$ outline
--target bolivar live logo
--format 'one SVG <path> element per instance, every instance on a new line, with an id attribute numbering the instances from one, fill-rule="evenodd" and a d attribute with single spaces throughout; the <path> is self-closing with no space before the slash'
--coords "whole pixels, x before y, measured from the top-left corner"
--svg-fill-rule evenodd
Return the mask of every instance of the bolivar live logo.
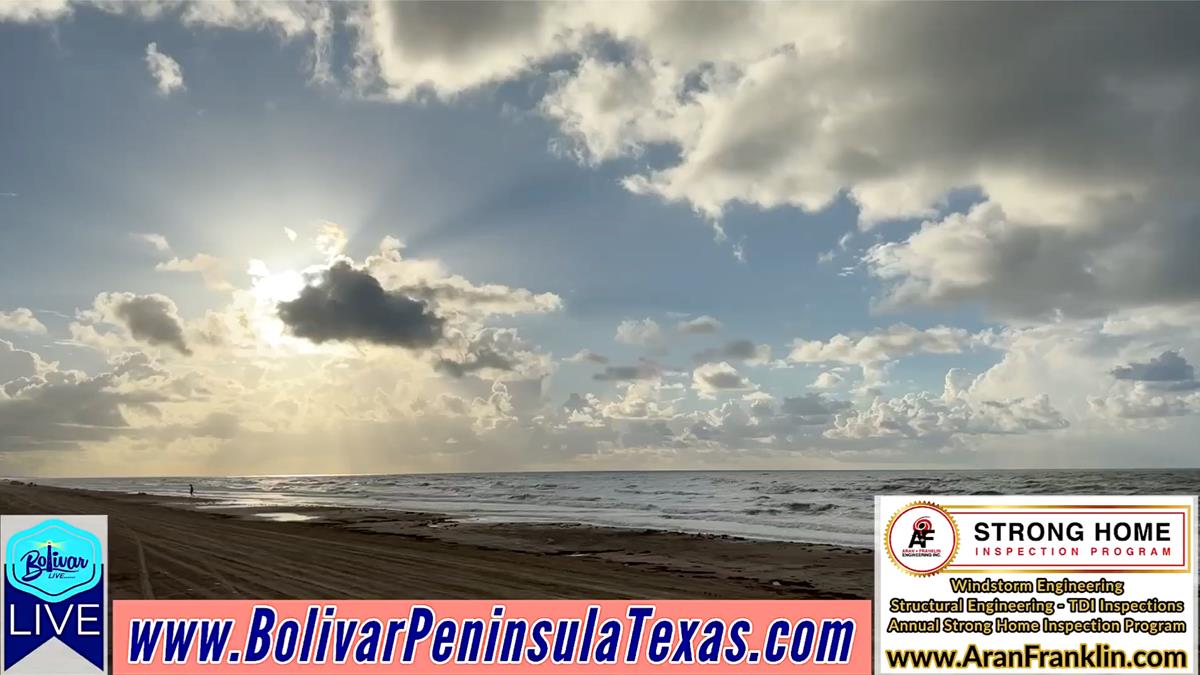
<path id="1" fill-rule="evenodd" d="M 107 516 L 6 516 L 0 517 L 4 571 L 3 600 L 3 652 L 0 672 L 25 673 L 32 675 L 105 673 L 107 664 L 106 615 L 106 564 Z"/>

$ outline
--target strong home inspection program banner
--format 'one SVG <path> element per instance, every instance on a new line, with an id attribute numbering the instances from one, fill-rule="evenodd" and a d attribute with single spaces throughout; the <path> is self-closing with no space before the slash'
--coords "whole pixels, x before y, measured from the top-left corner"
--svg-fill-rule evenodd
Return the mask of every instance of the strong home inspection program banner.
<path id="1" fill-rule="evenodd" d="M 877 668 L 879 673 L 994 672 L 1123 673 L 1133 672 L 1196 673 L 1195 656 L 1197 613 L 1195 497 L 961 496 L 885 496 L 876 498 L 876 592 Z"/>

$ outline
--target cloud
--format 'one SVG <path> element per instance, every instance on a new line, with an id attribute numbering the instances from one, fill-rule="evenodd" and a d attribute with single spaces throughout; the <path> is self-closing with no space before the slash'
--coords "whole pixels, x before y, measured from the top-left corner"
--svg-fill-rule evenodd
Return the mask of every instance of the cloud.
<path id="1" fill-rule="evenodd" d="M 131 236 L 149 245 L 154 248 L 156 252 L 166 254 L 171 253 L 171 247 L 168 241 L 164 235 L 155 233 L 131 233 Z"/>
<path id="2" fill-rule="evenodd" d="M 450 97 L 481 86 L 515 77 L 534 65 L 564 50 L 571 16 L 578 13 L 571 3 L 470 2 L 455 3 L 427 2 L 392 3 L 379 2 L 368 5 L 358 21 L 362 35 L 358 45 L 356 74 L 362 86 L 393 98 L 404 99 L 424 94 Z"/>
<path id="3" fill-rule="evenodd" d="M 686 23 L 660 2 L 641 15 L 592 21 L 632 46 L 620 57 L 585 56 L 576 69 L 562 74 L 541 104 L 585 163 L 639 155 L 648 146 L 666 146 L 675 158 L 625 177 L 629 190 L 687 204 L 716 220 L 734 203 L 819 211 L 845 196 L 859 207 L 861 227 L 896 218 L 931 219 L 906 241 L 880 243 L 865 259 L 871 272 L 888 282 L 885 305 L 978 303 L 999 316 L 1095 315 L 1112 309 L 1200 299 L 1200 278 L 1185 252 L 1200 246 L 1200 204 L 1192 187 L 1200 177 L 1197 78 L 1200 56 L 1176 28 L 1200 19 L 1196 6 L 1025 6 L 1016 12 L 985 3 L 953 6 L 761 4 L 696 8 Z M 984 201 L 970 216 L 939 216 L 949 195 L 966 189 Z M 671 31 L 692 22 L 704 25 L 704 38 L 684 47 Z M 996 26 L 978 42 L 946 38 L 974 33 L 980 25 Z"/>
<path id="4" fill-rule="evenodd" d="M 659 324 L 652 319 L 647 318 L 640 320 L 624 320 L 618 325 L 614 340 L 624 344 L 647 347 L 661 347 L 663 343 L 663 335 Z"/>
<path id="5" fill-rule="evenodd" d="M 757 345 L 752 341 L 744 339 L 737 339 L 729 342 L 718 348 L 710 348 L 693 355 L 693 360 L 697 363 L 706 363 L 729 360 L 743 361 L 757 365 L 769 362 L 771 357 L 771 349 L 769 345 Z"/>
<path id="6" fill-rule="evenodd" d="M 715 409 L 693 413 L 687 416 L 689 423 L 676 440 L 685 447 L 722 448 L 744 449 L 748 447 L 791 450 L 812 448 L 820 440 L 822 431 L 830 424 L 836 414 L 852 408 L 849 402 L 830 399 L 817 394 L 786 398 L 777 405 L 772 397 L 762 392 L 753 392 L 740 401 L 728 400 Z"/>
<path id="7" fill-rule="evenodd" d="M 147 45 L 145 52 L 145 62 L 160 95 L 167 96 L 173 92 L 186 90 L 179 62 L 159 50 L 156 42 L 152 42 Z"/>
<path id="8" fill-rule="evenodd" d="M 1158 356 L 1152 358 L 1147 362 L 1133 362 L 1125 366 L 1118 366 L 1111 371 L 1112 376 L 1119 380 L 1124 380 L 1159 383 L 1168 383 L 1194 381 L 1194 367 L 1177 351 L 1165 351 Z"/>
<path id="9" fill-rule="evenodd" d="M 92 310 L 81 313 L 81 317 L 88 323 L 72 324 L 73 330 L 88 329 L 95 335 L 95 331 L 90 324 L 102 322 L 123 327 L 133 339 L 152 345 L 169 347 L 184 355 L 191 355 L 192 351 L 184 340 L 182 322 L 179 317 L 176 305 L 170 298 L 160 294 L 141 295 L 124 292 L 104 292 L 96 297 Z"/>
<path id="10" fill-rule="evenodd" d="M 455 346 L 443 351 L 434 368 L 458 378 L 471 374 L 490 381 L 500 379 L 530 379 L 544 377 L 550 371 L 550 357 L 539 352 L 520 338 L 516 330 L 509 328 L 484 328 L 469 336 L 456 336 L 460 339 L 449 339 Z"/>
<path id="11" fill-rule="evenodd" d="M 326 221 L 321 223 L 314 238 L 314 245 L 316 250 L 331 260 L 341 254 L 348 243 L 348 236 L 342 227 L 334 223 Z"/>
<path id="12" fill-rule="evenodd" d="M 980 303 L 1000 318 L 1049 318 L 1059 315 L 1080 317 L 1099 316 L 1125 308 L 1165 305 L 1182 306 L 1200 300 L 1200 275 L 1183 252 L 1200 246 L 1200 212 L 1185 216 L 1127 203 L 1098 202 L 1090 216 L 1070 225 L 1047 225 L 1036 220 L 1014 220 L 997 202 L 987 201 L 962 214 L 951 214 L 940 220 L 927 222 L 905 241 L 878 244 L 867 251 L 863 260 L 872 274 L 885 282 L 884 310 L 916 306 L 948 307 L 964 303 Z M 1163 196 L 1164 203 L 1175 202 L 1174 198 Z"/>
<path id="13" fill-rule="evenodd" d="M 331 50 L 334 26 L 333 3 L 305 2 L 247 2 L 236 0 L 217 0 L 213 1 L 190 2 L 183 5 L 180 20 L 185 26 L 242 30 L 270 31 L 287 41 L 306 39 L 310 42 L 307 49 L 308 68 L 311 81 L 321 84 L 331 82 Z M 135 3 L 118 3 L 122 5 Z"/>
<path id="14" fill-rule="evenodd" d="M 285 235 L 291 242 L 295 242 L 298 237 L 298 233 L 294 230 L 286 226 L 282 228 L 285 234 Z"/>
<path id="15" fill-rule="evenodd" d="M 44 22 L 56 20 L 70 14 L 71 8 L 68 0 L 9 0 L 0 4 L 0 22 L 14 22 L 19 23 Z"/>
<path id="16" fill-rule="evenodd" d="M 365 271 L 356 269 L 345 261 L 339 261 L 320 274 L 317 283 L 306 286 L 295 300 L 278 303 L 279 317 L 294 335 L 319 344 L 328 341 L 360 341 L 410 348 L 430 347 L 443 336 L 444 320 L 431 312 L 427 303 L 399 293 L 385 291 L 378 280 Z"/>
<path id="17" fill-rule="evenodd" d="M 1070 207 L 1082 196 L 1130 191 L 1145 179 L 1152 129 L 1173 134 L 1188 129 L 1181 113 L 1195 56 L 1171 27 L 1194 18 L 1195 9 L 1028 8 L 1014 14 L 989 6 L 915 8 L 893 3 L 870 6 L 757 5 L 696 11 L 696 23 L 714 17 L 708 39 L 686 49 L 672 40 L 664 23 L 672 9 L 651 8 L 652 19 L 627 29 L 628 38 L 641 48 L 625 63 L 580 68 L 579 78 L 595 78 L 593 69 L 622 69 L 608 108 L 589 107 L 587 97 L 560 96 L 557 103 L 575 140 L 603 157 L 607 148 L 634 148 L 645 142 L 662 142 L 662 130 L 681 151 L 677 165 L 633 177 L 636 189 L 691 203 L 704 212 L 716 215 L 731 201 L 768 207 L 790 203 L 810 210 L 823 208 L 845 189 L 858 202 L 868 220 L 925 213 L 952 188 L 977 185 L 1015 205 Z M 1096 38 L 1121 36 L 1132 25 L 1139 29 L 1138 45 L 1117 54 L 1098 50 Z M 636 96 L 661 70 L 674 84 L 675 97 Z M 1000 25 L 981 43 L 969 45 L 940 37 L 966 33 L 978 25 Z M 1038 46 L 1053 54 L 1053 67 L 1014 56 Z M 1136 73 L 1154 67 L 1165 79 L 1139 90 Z M 699 70 L 703 85 L 689 92 L 684 83 Z M 1086 39 L 1071 28 L 1085 19 L 1091 28 Z M 581 133 L 581 129 L 616 128 L 613 134 Z M 649 128 L 640 121 L 652 117 L 662 120 Z M 1152 46 L 1179 45 L 1165 54 Z M 1061 105 L 1044 104 L 1057 95 Z M 1122 167 L 1118 155 L 1134 163 Z"/>
<path id="18" fill-rule="evenodd" d="M 1105 396 L 1089 397 L 1088 401 L 1091 411 L 1098 416 L 1128 420 L 1142 420 L 1175 417 L 1195 414 L 1200 411 L 1200 395 L 1179 396 L 1155 390 L 1140 383 L 1127 389 L 1113 392 Z"/>
<path id="19" fill-rule="evenodd" d="M 663 369 L 659 366 L 651 362 L 642 362 L 641 364 L 630 366 L 606 366 L 601 372 L 594 374 L 593 379 L 597 381 L 603 381 L 624 382 L 640 380 L 656 380 L 662 375 Z"/>
<path id="20" fill-rule="evenodd" d="M 386 237 L 381 243 L 378 254 L 366 259 L 365 266 L 387 290 L 427 302 L 435 306 L 442 317 L 456 316 L 470 320 L 478 320 L 493 316 L 556 312 L 563 307 L 562 299 L 554 293 L 535 293 L 527 289 L 510 287 L 500 284 L 476 284 L 459 275 L 451 274 L 436 260 L 403 258 L 403 244 L 391 237 Z"/>
<path id="21" fill-rule="evenodd" d="M 862 260 L 867 270 L 885 282 L 881 306 L 978 304 L 999 317 L 1095 316 L 1123 308 L 1190 303 L 1200 299 L 1200 278 L 1188 253 L 1200 244 L 1200 205 L 1191 189 L 1200 177 L 1197 78 L 1200 58 L 1176 27 L 1194 23 L 1200 10 L 1188 3 L 1131 6 L 1115 3 L 1022 6 L 1018 12 L 987 4 L 909 6 L 899 2 L 858 5 L 775 3 L 637 4 L 615 12 L 602 3 L 376 3 L 335 11 L 325 4 L 190 3 L 158 13 L 177 14 L 186 25 L 274 31 L 286 38 L 311 37 L 314 77 L 329 78 L 329 48 L 335 23 L 349 30 L 353 78 L 360 94 L 408 100 L 431 96 L 447 99 L 492 84 L 539 74 L 550 82 L 537 108 L 563 132 L 558 144 L 589 165 L 637 156 L 652 147 L 665 149 L 622 180 L 629 190 L 687 204 L 715 221 L 734 203 L 819 210 L 845 198 L 858 205 L 861 227 L 894 218 L 925 218 L 926 225 L 901 241 L 880 241 Z M 7 15 L 57 17 L 69 11 L 67 4 L 7 3 Z M 974 194 L 979 202 L 969 214 L 943 214 L 950 195 Z M 951 40 L 945 36 L 973 34 L 980 25 L 997 26 L 979 41 Z"/>
<path id="22" fill-rule="evenodd" d="M 0 311 L 0 331 L 19 332 L 41 334 L 47 333 L 47 327 L 39 321 L 31 310 L 23 307 L 10 311 Z"/>
<path id="23" fill-rule="evenodd" d="M 892 398 L 877 397 L 868 408 L 839 414 L 832 427 L 824 433 L 829 439 L 922 438 L 945 439 L 955 435 L 1014 434 L 1065 429 L 1070 422 L 1050 404 L 1049 396 L 1043 394 L 1006 400 L 981 400 L 973 397 L 970 388 L 964 386 L 964 371 L 953 369 L 947 372 L 945 388 L 940 397 L 923 391 Z"/>
<path id="24" fill-rule="evenodd" d="M 31 378 L 42 375 L 56 368 L 54 364 L 44 362 L 37 353 L 16 348 L 11 342 L 0 339 L 0 399 L 6 391 L 3 385 L 27 378 Z"/>
<path id="25" fill-rule="evenodd" d="M 793 363 L 842 363 L 860 365 L 888 361 L 919 353 L 956 354 L 984 342 L 982 336 L 973 335 L 963 329 L 940 326 L 922 330 L 905 324 L 896 324 L 887 328 L 866 333 L 838 334 L 826 341 L 797 339 L 793 341 L 787 360 Z"/>
<path id="26" fill-rule="evenodd" d="M 679 332 L 687 334 L 709 334 L 719 332 L 723 327 L 723 323 L 711 316 L 706 315 L 702 315 L 691 319 L 679 322 L 676 327 Z"/>
<path id="27" fill-rule="evenodd" d="M 1106 395 L 1088 397 L 1088 405 L 1091 412 L 1101 417 L 1129 420 L 1141 420 L 1172 417 L 1195 414 L 1200 411 L 1200 382 L 1195 379 L 1194 367 L 1177 351 L 1165 351 L 1145 362 L 1132 362 L 1127 365 L 1114 368 L 1109 372 L 1116 382 Z"/>
<path id="28" fill-rule="evenodd" d="M 823 389 L 827 390 L 836 388 L 842 384 L 845 378 L 839 373 L 833 370 L 820 372 L 810 387 L 816 389 Z"/>
<path id="29" fill-rule="evenodd" d="M 587 349 L 582 349 L 564 360 L 569 363 L 589 363 L 603 365 L 609 363 L 609 358 L 603 355 Z"/>
<path id="30" fill-rule="evenodd" d="M 227 266 L 223 259 L 203 253 L 199 253 L 189 259 L 183 259 L 176 257 L 156 264 L 155 270 L 171 272 L 196 273 L 200 274 L 207 286 L 213 290 L 228 291 L 234 287 L 226 280 Z"/>
<path id="31" fill-rule="evenodd" d="M 169 388 L 175 384 L 143 356 L 125 355 L 110 362 L 108 371 L 91 377 L 79 371 L 61 371 L 54 367 L 42 368 L 35 373 L 9 382 L 0 389 L 4 394 L 0 396 L 0 454 L 12 452 L 78 449 L 84 443 L 107 441 L 122 435 L 137 433 L 127 420 L 128 415 L 136 412 L 157 413 L 157 404 L 170 400 Z M 4 354 L 4 343 L 0 340 L 0 357 Z"/>
<path id="32" fill-rule="evenodd" d="M 705 363 L 694 370 L 692 386 L 702 398 L 711 398 L 720 393 L 753 391 L 758 388 L 749 379 L 739 373 L 733 366 L 726 362 Z"/>

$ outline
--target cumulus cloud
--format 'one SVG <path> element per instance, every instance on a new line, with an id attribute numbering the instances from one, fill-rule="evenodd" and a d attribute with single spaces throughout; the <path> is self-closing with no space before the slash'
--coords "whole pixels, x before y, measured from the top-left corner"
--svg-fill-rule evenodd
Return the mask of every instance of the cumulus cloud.
<path id="1" fill-rule="evenodd" d="M 183 259 L 176 257 L 156 264 L 155 270 L 171 272 L 196 273 L 200 275 L 208 287 L 215 290 L 226 291 L 234 288 L 226 278 L 228 266 L 223 259 L 203 253 L 199 253 L 189 259 Z"/>
<path id="2" fill-rule="evenodd" d="M 1195 379 L 1194 367 L 1177 351 L 1166 351 L 1143 362 L 1134 361 L 1111 370 L 1110 374 L 1116 382 L 1105 395 L 1088 397 L 1088 404 L 1091 412 L 1101 417 L 1131 420 L 1140 420 L 1183 416 L 1200 412 L 1200 382 Z"/>
<path id="3" fill-rule="evenodd" d="M 157 43 L 152 42 L 147 45 L 145 52 L 145 63 L 160 95 L 167 96 L 173 92 L 186 89 L 179 63 L 175 59 L 159 50 Z"/>
<path id="4" fill-rule="evenodd" d="M 109 362 L 109 370 L 95 376 L 72 370 L 62 371 L 53 366 L 39 368 L 36 372 L 3 385 L 0 397 L 0 453 L 26 451 L 78 449 L 82 443 L 106 441 L 135 431 L 126 419 L 130 411 L 157 412 L 157 405 L 171 399 L 169 378 L 143 358 L 126 355 Z M 0 340 L 0 358 L 5 352 L 5 343 Z"/>
<path id="5" fill-rule="evenodd" d="M 1200 178 L 1197 55 L 1176 27 L 1199 20 L 1194 6 L 1024 6 L 1013 12 L 999 6 L 750 4 L 696 8 L 688 22 L 702 23 L 708 32 L 685 47 L 673 37 L 667 18 L 676 8 L 658 3 L 635 23 L 594 22 L 638 47 L 621 59 L 584 58 L 543 100 L 544 112 L 558 123 L 585 162 L 637 155 L 648 145 L 668 145 L 679 159 L 626 177 L 628 189 L 688 204 L 715 219 L 732 203 L 821 210 L 846 194 L 858 207 L 863 228 L 891 218 L 934 218 L 954 190 L 976 190 L 984 202 L 970 214 L 933 219 L 905 241 L 885 243 L 867 253 L 867 268 L 888 283 L 885 305 L 979 303 L 1002 316 L 1093 315 L 1117 308 L 1195 301 L 1200 295 L 1200 278 L 1184 251 L 1196 250 L 1200 206 L 1191 187 Z M 993 26 L 978 42 L 946 37 L 975 33 L 982 25 Z M 1100 46 L 1120 41 L 1125 47 L 1117 52 Z"/>
<path id="6" fill-rule="evenodd" d="M 31 310 L 21 307 L 11 311 L 0 311 L 0 331 L 46 334 L 47 330 L 46 326 L 39 321 Z"/>
<path id="7" fill-rule="evenodd" d="M 314 245 L 316 250 L 331 260 L 343 252 L 348 243 L 348 235 L 342 227 L 335 223 L 326 221 L 321 223 L 314 238 Z"/>
<path id="8" fill-rule="evenodd" d="M 589 363 L 601 365 L 605 365 L 609 363 L 609 358 L 603 355 L 587 349 L 582 349 L 564 360 L 569 363 Z"/>
<path id="9" fill-rule="evenodd" d="M 901 242 L 884 242 L 867 253 L 865 267 L 886 282 L 884 305 L 979 303 L 1003 316 L 1094 315 L 1124 307 L 1193 302 L 1200 296 L 1200 277 L 1186 252 L 1195 249 L 1200 208 L 1191 189 L 1200 175 L 1196 52 L 1176 27 L 1195 23 L 1199 10 L 1190 5 L 1028 5 L 1017 10 L 986 4 L 910 6 L 900 2 L 859 5 L 776 3 L 641 3 L 616 12 L 602 3 L 373 3 L 335 12 L 325 4 L 188 3 L 168 10 L 188 25 L 273 30 L 287 39 L 311 35 L 315 70 L 329 76 L 328 51 L 336 13 L 350 31 L 354 77 L 362 92 L 407 100 L 427 95 L 445 98 L 536 72 L 551 80 L 538 106 L 582 162 L 598 163 L 636 155 L 655 145 L 670 150 L 623 180 L 630 190 L 686 203 L 715 220 L 733 203 L 822 209 L 845 195 L 858 206 L 863 227 L 891 218 L 926 217 L 927 225 Z M 9 17 L 60 16 L 70 9 L 65 3 L 6 3 Z M 940 215 L 950 194 L 966 189 L 982 201 L 971 214 Z M 957 41 L 946 36 L 975 34 L 981 24 L 995 27 L 979 40 Z"/>
<path id="10" fill-rule="evenodd" d="M 389 3 L 371 3 L 358 19 L 362 35 L 357 52 L 357 75 L 362 86 L 401 99 L 427 93 L 448 97 L 491 83 L 511 78 L 564 49 L 569 15 L 576 13 L 569 3 L 471 2 L 456 3 L 428 2 Z"/>
<path id="11" fill-rule="evenodd" d="M 456 377 L 474 374 L 489 380 L 504 379 L 525 379 L 540 378 L 550 371 L 550 358 L 521 339 L 514 328 L 482 328 L 469 336 L 454 336 L 450 337 L 451 346 L 443 350 L 435 365 L 437 369 Z"/>
<path id="12" fill-rule="evenodd" d="M 1154 134 L 1188 131 L 1185 116 L 1195 57 L 1171 26 L 1194 19 L 1193 8 L 1164 11 L 1118 7 L 1058 8 L 1030 7 L 1014 13 L 990 6 L 912 7 L 900 3 L 869 6 L 753 5 L 696 10 L 693 22 L 710 21 L 711 38 L 685 48 L 672 40 L 664 23 L 673 8 L 656 8 L 638 25 L 622 32 L 643 49 L 621 67 L 619 95 L 609 94 L 610 107 L 598 108 L 581 91 L 555 101 L 569 134 L 599 155 L 668 137 L 682 152 L 677 165 L 633 177 L 635 188 L 688 202 L 707 213 L 718 214 L 728 202 L 741 201 L 766 207 L 789 203 L 808 209 L 821 209 L 845 189 L 859 204 L 866 220 L 927 213 L 950 188 L 978 185 L 1009 207 L 1063 215 L 1088 198 L 1137 193 L 1152 177 Z M 1123 34 L 1134 24 L 1143 43 L 1117 53 L 1096 51 L 1097 38 Z M 661 70 L 672 80 L 677 96 L 636 96 Z M 684 84 L 699 63 L 717 64 L 698 91 L 686 92 Z M 982 25 L 998 26 L 980 42 L 965 43 L 944 39 Z M 1141 88 L 1135 74 L 1154 67 L 1163 78 L 1156 87 Z M 1036 46 L 1051 52 L 1050 64 L 1014 56 Z M 1196 168 L 1180 153 L 1166 149 L 1172 161 Z M 1073 29 L 1082 21 L 1089 23 L 1086 37 Z M 663 121 L 649 127 L 638 121 L 655 116 Z M 598 128 L 618 128 L 620 134 L 596 134 Z M 595 73 L 581 67 L 580 77 L 595 78 Z M 635 78 L 638 68 L 654 71 Z"/>
<path id="13" fill-rule="evenodd" d="M 317 282 L 306 286 L 295 300 L 278 303 L 279 317 L 294 335 L 318 343 L 329 341 L 361 341 L 410 348 L 430 347 L 442 337 L 444 320 L 431 312 L 427 303 L 400 293 L 386 291 L 376 278 L 344 261 L 339 261 L 320 274 Z"/>
<path id="14" fill-rule="evenodd" d="M 676 327 L 678 331 L 687 334 L 709 334 L 718 332 L 723 328 L 723 324 L 717 319 L 708 315 L 702 315 L 691 319 L 679 322 Z"/>
<path id="15" fill-rule="evenodd" d="M 693 372 L 693 388 L 701 397 L 709 398 L 721 393 L 754 391 L 757 387 L 749 379 L 739 373 L 730 363 L 723 362 L 707 363 L 696 368 Z"/>
<path id="16" fill-rule="evenodd" d="M 979 301 L 998 317 L 1098 316 L 1126 307 L 1194 303 L 1200 296 L 1200 277 L 1183 252 L 1200 246 L 1198 216 L 1183 217 L 1122 204 L 1095 206 L 1095 217 L 1067 226 L 1051 226 L 1035 221 L 1014 221 L 998 203 L 989 200 L 962 214 L 951 214 L 940 220 L 928 221 L 905 241 L 878 244 L 867 251 L 863 259 L 871 273 L 886 283 L 885 310 L 915 305 L 946 306 Z"/>
<path id="17" fill-rule="evenodd" d="M 37 353 L 17 348 L 10 342 L 0 339 L 0 393 L 5 392 L 2 385 L 27 378 L 32 378 L 43 374 L 55 368 L 54 364 L 45 363 Z"/>
<path id="18" fill-rule="evenodd" d="M 647 318 L 639 320 L 625 320 L 618 325 L 614 340 L 624 344 L 647 347 L 661 347 L 664 341 L 662 331 L 658 323 L 652 319 Z"/>
<path id="19" fill-rule="evenodd" d="M 1005 400 L 981 400 L 973 397 L 964 377 L 965 371 L 953 369 L 947 373 L 945 388 L 941 396 L 923 392 L 891 398 L 877 397 L 868 408 L 838 415 L 832 427 L 824 433 L 830 439 L 913 438 L 946 438 L 961 434 L 1015 434 L 1066 429 L 1070 422 L 1050 404 L 1049 396 L 1042 394 Z"/>
<path id="20" fill-rule="evenodd" d="M 835 389 L 843 383 L 845 378 L 839 372 L 831 370 L 820 372 L 810 387 L 816 389 Z"/>
<path id="21" fill-rule="evenodd" d="M 168 347 L 184 355 L 191 355 L 191 350 L 184 339 L 183 325 L 174 302 L 163 294 L 140 295 L 126 292 L 104 292 L 95 297 L 92 309 L 79 313 L 83 322 L 72 323 L 73 333 L 77 336 L 84 335 L 92 337 L 95 346 L 119 347 L 122 341 L 109 334 L 98 333 L 92 326 L 98 322 L 123 327 L 131 338 L 151 345 Z"/>
<path id="22" fill-rule="evenodd" d="M 562 299 L 554 293 L 536 293 L 527 289 L 510 287 L 500 284 L 477 284 L 459 275 L 449 273 L 438 260 L 404 258 L 403 247 L 398 240 L 388 237 L 381 243 L 378 253 L 366 260 L 365 267 L 389 291 L 406 295 L 435 305 L 441 316 L 457 316 L 476 320 L 499 315 L 534 314 L 555 312 L 562 308 Z"/>
<path id="23" fill-rule="evenodd" d="M 71 11 L 69 0 L 10 0 L 0 4 L 0 21 L 9 21 L 19 23 L 52 21 L 68 15 Z"/>
<path id="24" fill-rule="evenodd" d="M 793 341 L 787 360 L 793 363 L 842 363 L 858 365 L 888 361 L 919 353 L 956 354 L 982 342 L 983 338 L 962 329 L 940 326 L 921 330 L 905 324 L 896 324 L 887 328 L 868 333 L 838 334 L 826 341 L 797 339 Z"/>
<path id="25" fill-rule="evenodd" d="M 1200 396 L 1196 395 L 1180 396 L 1154 389 L 1140 383 L 1129 388 L 1112 392 L 1104 396 L 1090 397 L 1088 401 L 1091 411 L 1098 416 L 1132 420 L 1139 420 L 1174 417 L 1194 414 L 1200 410 Z"/>

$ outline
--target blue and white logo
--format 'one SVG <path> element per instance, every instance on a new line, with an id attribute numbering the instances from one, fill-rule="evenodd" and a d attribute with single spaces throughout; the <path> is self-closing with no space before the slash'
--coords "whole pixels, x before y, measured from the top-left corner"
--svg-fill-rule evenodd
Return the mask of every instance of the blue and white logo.
<path id="1" fill-rule="evenodd" d="M 100 583 L 102 576 L 102 550 L 100 540 L 93 534 L 57 519 L 50 519 L 33 528 L 14 534 L 9 540 L 5 557 L 7 579 L 15 587 L 30 593 L 48 602 L 58 602 L 90 589 Z"/>
<path id="2" fill-rule="evenodd" d="M 0 602 L 3 608 L 0 675 L 10 671 L 27 675 L 71 673 L 77 675 L 102 674 L 107 671 L 107 517 L 95 515 L 33 516 L 26 515 L 2 515 L 0 519 L 0 554 L 3 560 L 4 576 L 0 589 Z"/>

